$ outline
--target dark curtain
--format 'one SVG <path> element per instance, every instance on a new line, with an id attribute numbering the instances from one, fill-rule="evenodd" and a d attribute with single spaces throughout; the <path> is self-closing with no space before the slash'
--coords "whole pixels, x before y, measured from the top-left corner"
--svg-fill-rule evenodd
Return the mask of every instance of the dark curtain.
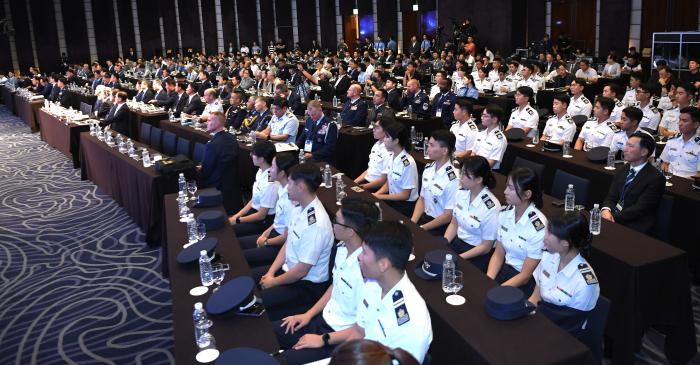
<path id="1" fill-rule="evenodd" d="M 156 54 L 162 54 L 162 45 L 161 41 L 159 19 L 160 15 L 158 11 L 158 3 L 154 1 L 139 1 L 137 3 L 138 7 L 139 27 L 142 50 L 144 57 L 150 58 Z"/>
<path id="2" fill-rule="evenodd" d="M 178 47 L 178 42 L 177 25 L 175 17 L 175 6 L 173 0 L 159 0 L 159 11 L 163 18 L 163 26 L 165 39 L 166 53 L 168 49 L 175 51 Z"/>
<path id="3" fill-rule="evenodd" d="M 10 4 L 12 16 L 17 54 L 20 70 L 23 74 L 27 72 L 29 67 L 34 64 L 30 34 L 29 33 L 29 24 L 27 20 L 27 10 L 25 1 L 19 0 L 11 0 Z"/>
<path id="4" fill-rule="evenodd" d="M 92 5 L 94 25 L 94 30 L 95 34 L 98 59 L 115 59 L 119 56 L 118 48 L 113 4 L 111 1 L 97 0 L 92 0 Z"/>
<path id="5" fill-rule="evenodd" d="M 599 55 L 605 58 L 611 49 L 615 49 L 618 56 L 626 54 L 629 36 L 629 28 L 631 5 L 630 1 L 626 0 L 607 0 L 601 2 L 601 6 L 599 46 Z M 615 14 L 615 16 L 602 16 L 605 14 Z"/>
<path id="6" fill-rule="evenodd" d="M 268 45 L 270 41 L 276 42 L 274 29 L 274 25 L 273 0 L 260 0 L 260 7 L 262 16 L 261 20 L 262 36 L 262 41 L 264 45 Z M 291 39 L 287 38 L 282 40 L 288 41 Z M 254 4 L 251 4 L 254 9 Z M 255 35 L 257 38 L 257 31 Z"/>
<path id="7" fill-rule="evenodd" d="M 202 15 L 204 36 L 206 51 L 207 54 L 213 54 L 218 53 L 218 44 L 215 2 L 214 0 L 201 0 L 202 8 Z"/>
<path id="8" fill-rule="evenodd" d="M 332 51 L 337 50 L 337 41 L 335 11 L 335 6 L 333 1 L 327 1 L 321 0 L 319 3 L 320 8 L 321 38 L 321 46 Z"/>
<path id="9" fill-rule="evenodd" d="M 317 31 L 316 26 L 316 15 L 315 0 L 297 0 L 297 13 L 298 17 L 299 39 L 300 44 L 303 50 L 308 50 L 311 46 L 312 40 L 316 39 Z"/>
<path id="10" fill-rule="evenodd" d="M 234 49 L 238 49 L 238 45 L 236 43 L 236 28 L 235 21 L 234 0 L 220 0 L 221 4 L 222 22 L 225 51 L 228 52 L 229 43 L 233 43 Z"/>
<path id="11" fill-rule="evenodd" d="M 185 52 L 190 48 L 195 52 L 200 51 L 201 49 L 201 43 L 199 23 L 199 15 L 196 1 L 190 0 L 177 0 L 179 12 L 182 42 L 182 45 Z"/>
<path id="12" fill-rule="evenodd" d="M 118 1 L 117 5 L 119 16 L 120 30 L 122 42 L 122 54 L 128 55 L 130 47 L 136 52 L 136 47 L 132 12 L 131 7 L 131 1 Z"/>
<path id="13" fill-rule="evenodd" d="M 82 0 L 66 0 L 61 2 L 67 48 L 67 55 L 71 63 L 77 63 L 88 62 L 90 58 L 85 16 L 84 8 Z"/>
<path id="14" fill-rule="evenodd" d="M 395 1 L 390 1 L 379 3 L 377 9 L 378 25 L 378 34 L 386 44 L 390 36 L 395 40 L 397 39 L 398 24 L 397 19 L 397 7 Z"/>
<path id="15" fill-rule="evenodd" d="M 275 0 L 276 9 L 276 17 L 277 21 L 279 38 L 286 42 L 288 49 L 293 49 L 294 45 L 294 42 L 292 26 L 292 21 L 291 2 L 288 0 Z M 297 14 L 299 12 L 299 8 L 297 8 Z M 297 2 L 297 7 L 300 5 Z"/>
<path id="16" fill-rule="evenodd" d="M 54 9 L 52 0 L 36 0 L 31 3 L 31 7 L 39 64 L 40 69 L 42 73 L 51 72 L 58 69 L 60 53 L 58 43 L 58 35 L 57 37 Z M 0 49 L 4 49 L 8 49 L 7 55 L 9 56 L 9 48 L 4 48 L 0 40 Z"/>
<path id="17" fill-rule="evenodd" d="M 237 0 L 238 15 L 239 33 L 241 44 L 244 44 L 251 48 L 253 41 L 258 41 L 257 20 L 257 16 L 255 2 L 250 0 Z M 268 45 L 266 44 L 261 45 L 264 51 Z"/>

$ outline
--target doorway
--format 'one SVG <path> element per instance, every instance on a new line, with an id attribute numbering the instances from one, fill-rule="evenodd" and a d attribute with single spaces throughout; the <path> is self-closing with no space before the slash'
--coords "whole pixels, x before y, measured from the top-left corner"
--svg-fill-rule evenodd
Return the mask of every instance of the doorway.
<path id="1" fill-rule="evenodd" d="M 343 19 L 344 40 L 347 45 L 350 52 L 354 51 L 356 48 L 356 41 L 359 36 L 358 17 L 357 15 L 352 15 L 348 16 L 344 16 Z"/>

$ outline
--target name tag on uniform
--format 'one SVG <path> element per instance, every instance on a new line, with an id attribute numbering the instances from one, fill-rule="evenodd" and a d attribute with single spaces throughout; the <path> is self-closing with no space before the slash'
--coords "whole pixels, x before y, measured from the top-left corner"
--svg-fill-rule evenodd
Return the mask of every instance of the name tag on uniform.
<path id="1" fill-rule="evenodd" d="M 441 108 L 437 110 L 436 113 L 436 117 L 441 117 L 442 113 L 442 109 Z"/>
<path id="2" fill-rule="evenodd" d="M 311 140 L 306 140 L 304 148 L 305 153 L 306 152 L 312 152 L 312 147 L 313 141 Z"/>
<path id="3" fill-rule="evenodd" d="M 621 213 L 623 209 L 623 208 L 621 204 L 618 202 L 615 207 L 615 208 L 619 214 L 620 211 Z"/>

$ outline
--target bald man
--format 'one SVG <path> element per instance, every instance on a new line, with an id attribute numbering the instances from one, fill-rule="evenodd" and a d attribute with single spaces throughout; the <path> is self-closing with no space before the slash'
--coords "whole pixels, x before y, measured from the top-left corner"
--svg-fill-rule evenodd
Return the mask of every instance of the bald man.
<path id="1" fill-rule="evenodd" d="M 361 99 L 360 95 L 362 91 L 362 87 L 357 84 L 353 84 L 348 88 L 347 95 L 347 99 L 340 115 L 342 119 L 342 125 L 346 125 L 362 127 L 367 127 L 367 118 L 368 106 L 366 102 Z"/>
<path id="2" fill-rule="evenodd" d="M 429 96 L 420 88 L 420 82 L 416 79 L 410 79 L 406 85 L 406 93 L 403 97 L 401 103 L 403 110 L 408 110 L 410 109 L 411 113 L 416 114 L 417 116 L 425 118 L 430 116 L 430 111 Z"/>

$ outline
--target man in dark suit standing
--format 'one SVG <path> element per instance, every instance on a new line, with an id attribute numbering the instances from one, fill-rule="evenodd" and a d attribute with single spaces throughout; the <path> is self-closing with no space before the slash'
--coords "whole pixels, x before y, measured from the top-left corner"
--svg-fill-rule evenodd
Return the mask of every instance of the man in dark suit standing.
<path id="1" fill-rule="evenodd" d="M 629 163 L 617 172 L 613 180 L 608 193 L 602 205 L 602 218 L 615 222 L 644 233 L 649 234 L 654 227 L 656 212 L 665 188 L 665 180 L 662 174 L 647 161 L 654 153 L 655 141 L 648 133 L 639 131 L 632 135 L 628 140 L 624 148 L 624 159 Z"/>
<path id="2" fill-rule="evenodd" d="M 409 55 L 412 55 L 417 57 L 420 53 L 421 52 L 421 48 L 420 44 L 417 40 L 416 36 L 412 36 L 411 38 L 411 42 L 409 48 Z"/>
<path id="3" fill-rule="evenodd" d="M 115 102 L 107 116 L 104 120 L 104 124 L 110 125 L 110 128 L 124 135 L 131 137 L 129 134 L 129 124 L 130 118 L 128 106 L 125 104 L 128 96 L 125 92 L 121 91 L 116 94 Z"/>
<path id="4" fill-rule="evenodd" d="M 206 144 L 205 152 L 201 164 L 196 167 L 198 174 L 199 186 L 204 188 L 213 187 L 221 191 L 224 201 L 224 207 L 228 215 L 233 215 L 242 208 L 242 201 L 240 189 L 240 184 L 238 180 L 238 164 L 237 160 L 238 150 L 238 143 L 233 135 L 224 130 L 224 115 L 217 111 L 211 113 L 207 121 L 207 131 L 213 135 L 212 139 Z"/>

